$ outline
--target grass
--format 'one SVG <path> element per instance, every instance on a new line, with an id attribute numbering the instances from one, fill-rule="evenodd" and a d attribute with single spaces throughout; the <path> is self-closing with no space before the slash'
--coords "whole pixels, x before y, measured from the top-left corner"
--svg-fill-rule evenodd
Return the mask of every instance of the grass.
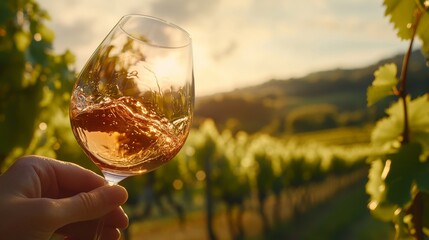
<path id="1" fill-rule="evenodd" d="M 370 142 L 370 138 L 372 129 L 372 126 L 365 127 L 349 127 L 330 129 L 317 131 L 298 133 L 292 134 L 285 137 L 295 140 L 299 142 L 316 142 L 324 144 L 335 145 L 346 145 L 367 144 Z"/>
<path id="2" fill-rule="evenodd" d="M 268 239 L 291 239 L 310 240 L 314 239 L 321 240 L 358 240 L 362 239 L 367 240 L 393 239 L 394 233 L 393 226 L 387 223 L 381 222 L 373 218 L 366 207 L 368 199 L 364 189 L 365 181 L 361 181 L 351 188 L 338 194 L 331 200 L 311 210 L 297 220 L 291 221 L 280 227 L 274 233 L 275 235 Z"/>
<path id="3" fill-rule="evenodd" d="M 281 239 L 318 240 L 366 240 L 393 239 L 394 230 L 392 226 L 387 223 L 381 222 L 373 219 L 366 207 L 368 199 L 364 188 L 366 180 L 362 179 L 337 193 L 326 201 L 295 217 L 275 228 L 267 235 L 261 235 L 262 229 L 260 218 L 256 212 L 252 210 L 246 212 L 244 222 L 247 240 Z M 133 240 L 138 239 L 143 239 L 160 240 L 164 239 L 175 240 L 202 240 L 207 239 L 204 211 L 195 211 L 187 213 L 185 224 L 181 225 L 176 217 L 171 217 L 149 219 L 146 221 L 134 223 L 130 229 Z M 229 230 L 227 226 L 226 219 L 223 211 L 217 211 L 214 221 L 214 226 L 217 239 L 222 240 L 230 240 Z"/>

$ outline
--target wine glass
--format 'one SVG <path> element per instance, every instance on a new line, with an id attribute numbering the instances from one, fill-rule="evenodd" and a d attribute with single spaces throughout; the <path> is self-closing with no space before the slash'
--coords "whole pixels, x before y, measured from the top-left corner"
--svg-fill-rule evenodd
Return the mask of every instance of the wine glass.
<path id="1" fill-rule="evenodd" d="M 190 130 L 194 106 L 194 90 L 192 44 L 189 34 L 180 27 L 157 18 L 143 15 L 125 15 L 120 20 L 98 47 L 79 74 L 72 93 L 70 108 L 70 120 L 74 135 L 84 151 L 100 170 L 109 184 L 116 184 L 129 176 L 147 173 L 166 163 L 176 155 L 183 145 Z M 101 219 L 95 239 L 98 239 L 103 223 Z"/>

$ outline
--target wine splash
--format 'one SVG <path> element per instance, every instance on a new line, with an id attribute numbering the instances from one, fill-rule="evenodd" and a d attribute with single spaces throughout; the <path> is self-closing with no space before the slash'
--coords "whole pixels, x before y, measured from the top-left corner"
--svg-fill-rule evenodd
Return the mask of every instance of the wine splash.
<path id="1" fill-rule="evenodd" d="M 180 150 L 186 139 L 191 120 L 187 116 L 172 123 L 165 117 L 161 117 L 154 111 L 136 99 L 131 97 L 121 97 L 117 99 L 111 99 L 95 105 L 90 105 L 84 109 L 77 109 L 76 106 L 83 106 L 79 102 L 79 98 L 72 98 L 72 107 L 70 112 L 73 131 L 79 143 L 98 167 L 103 170 L 107 170 L 116 174 L 133 175 L 153 170 L 167 162 Z"/>

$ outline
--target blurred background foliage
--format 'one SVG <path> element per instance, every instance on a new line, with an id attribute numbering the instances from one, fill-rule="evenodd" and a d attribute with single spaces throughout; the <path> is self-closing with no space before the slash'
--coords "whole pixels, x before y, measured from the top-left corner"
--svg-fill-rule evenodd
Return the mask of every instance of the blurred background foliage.
<path id="1" fill-rule="evenodd" d="M 396 56 L 359 69 L 337 69 L 311 74 L 302 78 L 285 80 L 273 79 L 260 85 L 197 98 L 194 126 L 184 147 L 174 160 L 152 173 L 127 179 L 122 183 L 129 190 L 129 199 L 125 207 L 132 225 L 124 234 L 125 239 L 134 238 L 164 239 L 174 237 L 178 239 L 386 239 L 392 236 L 392 226 L 379 223 L 372 219 L 366 207 L 368 200 L 364 188 L 368 167 L 365 160 L 373 151 L 369 143 L 371 128 L 374 122 L 385 114 L 383 110 L 388 104 L 388 99 L 368 109 L 366 105 L 366 90 L 373 78 L 373 72 L 382 62 L 394 62 L 401 66 L 402 56 Z M 77 145 L 70 128 L 68 113 L 70 93 L 75 80 L 74 55 L 69 50 L 59 54 L 53 51 L 54 34 L 46 25 L 50 15 L 33 0 L 2 0 L 0 4 L 0 168 L 3 173 L 20 155 L 37 154 L 77 163 L 82 166 L 98 171 Z M 410 88 L 411 94 L 419 94 L 429 75 L 420 54 L 413 54 L 410 65 L 410 77 L 417 79 Z"/>
<path id="2" fill-rule="evenodd" d="M 74 82 L 75 72 L 73 68 L 74 56 L 70 51 L 55 55 L 52 46 L 55 34 L 45 25 L 45 21 L 49 20 L 49 15 L 33 0 L 11 1 L 7 0 L 0 3 L 0 109 L 0 162 L 3 172 L 19 155 L 30 154 L 39 154 L 51 157 L 56 157 L 71 160 L 80 159 L 77 146 L 70 132 L 70 126 L 68 118 L 68 107 L 71 89 Z"/>

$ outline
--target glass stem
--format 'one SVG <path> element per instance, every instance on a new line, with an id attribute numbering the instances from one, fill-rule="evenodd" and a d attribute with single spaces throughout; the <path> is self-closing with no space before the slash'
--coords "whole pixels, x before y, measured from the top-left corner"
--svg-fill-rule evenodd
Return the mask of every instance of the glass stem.
<path id="1" fill-rule="evenodd" d="M 105 179 L 109 186 L 110 185 L 115 185 L 119 183 L 119 181 L 120 181 L 127 177 L 125 176 L 118 176 L 113 174 L 107 173 L 109 172 L 102 171 Z M 94 237 L 94 240 L 101 240 L 101 237 L 105 222 L 105 218 L 104 216 L 99 219 Z"/>
<path id="2" fill-rule="evenodd" d="M 105 220 L 105 218 L 103 217 L 99 219 L 96 230 L 94 238 L 94 240 L 101 240 L 101 237 L 104 226 Z"/>

